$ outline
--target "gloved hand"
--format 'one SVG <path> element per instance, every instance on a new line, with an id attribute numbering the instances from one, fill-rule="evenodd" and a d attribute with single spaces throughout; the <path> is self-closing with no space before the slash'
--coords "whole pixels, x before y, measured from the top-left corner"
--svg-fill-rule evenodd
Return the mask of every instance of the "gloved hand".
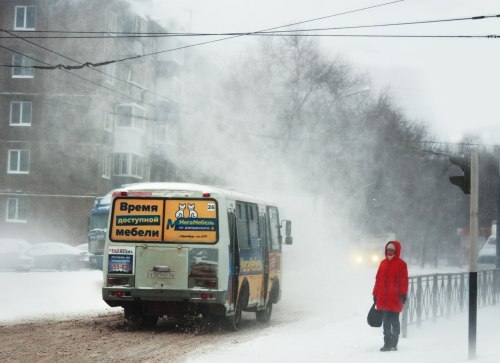
<path id="1" fill-rule="evenodd" d="M 402 295 L 401 297 L 400 295 L 400 299 L 402 303 L 402 304 L 406 304 L 405 303 L 407 299 L 407 296 L 406 295 Z"/>
<path id="2" fill-rule="evenodd" d="M 376 298 L 377 297 L 373 296 L 373 303 L 376 304 Z"/>

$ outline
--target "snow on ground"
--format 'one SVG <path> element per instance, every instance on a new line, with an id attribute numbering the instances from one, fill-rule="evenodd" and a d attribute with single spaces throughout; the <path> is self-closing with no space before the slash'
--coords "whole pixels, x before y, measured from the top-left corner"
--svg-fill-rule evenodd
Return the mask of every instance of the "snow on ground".
<path id="1" fill-rule="evenodd" d="M 222 347 L 206 347 L 194 357 L 187 359 L 186 362 L 190 363 L 219 362 L 319 362 L 386 363 L 390 362 L 405 363 L 454 363 L 468 361 L 467 316 L 465 314 L 434 322 L 426 322 L 420 327 L 410 327 L 408 338 L 400 340 L 399 352 L 379 352 L 382 342 L 382 330 L 366 326 L 365 316 L 354 315 L 349 318 L 338 320 L 326 316 L 298 321 L 290 324 L 271 327 L 262 334 L 247 341 L 232 342 Z M 499 335 L 500 307 L 481 308 L 478 319 L 477 362 L 492 363 L 499 361 L 500 349 L 498 343 Z"/>
<path id="2" fill-rule="evenodd" d="M 366 322 L 366 316 L 371 305 L 371 295 L 376 267 L 365 269 L 347 270 L 331 280 L 331 284 L 304 298 L 303 283 L 292 284 L 290 280 L 296 279 L 300 274 L 288 276 L 288 290 L 283 292 L 283 300 L 277 305 L 272 317 L 273 323 L 268 329 L 246 341 L 238 340 L 221 347 L 204 347 L 193 356 L 187 359 L 185 363 L 266 362 L 300 362 L 385 363 L 389 362 L 406 363 L 452 363 L 468 361 L 468 314 L 466 313 L 423 323 L 420 327 L 409 325 L 407 339 L 400 338 L 399 352 L 379 352 L 383 343 L 382 328 L 370 328 Z M 483 308 L 478 311 L 477 362 L 491 363 L 500 361 L 500 347 L 497 342 L 500 337 L 500 303 L 496 306 Z M 427 274 L 446 271 L 435 271 L 410 266 L 410 275 Z"/>
<path id="3" fill-rule="evenodd" d="M 5 323 L 22 322 L 32 320 L 70 317 L 114 311 L 101 299 L 102 271 L 93 270 L 69 271 L 65 272 L 40 270 L 29 272 L 14 272 L 0 271 L 0 285 L 3 291 L 0 301 L 0 324 Z"/>
<path id="4" fill-rule="evenodd" d="M 424 322 L 421 327 L 409 326 L 407 339 L 400 339 L 399 352 L 378 352 L 382 342 L 382 328 L 370 328 L 366 323 L 366 315 L 371 304 L 371 291 L 375 268 L 336 274 L 336 278 L 323 275 L 324 285 L 315 283 L 310 291 L 304 291 L 305 278 L 298 270 L 287 273 L 282 299 L 273 312 L 272 323 L 268 328 L 257 330 L 253 333 L 239 335 L 223 345 L 199 347 L 185 363 L 226 362 L 326 362 L 330 361 L 360 363 L 394 362 L 401 363 L 452 363 L 468 361 L 468 317 L 466 313 L 439 319 L 435 322 Z M 3 292 L 0 302 L 0 325 L 43 318 L 66 318 L 122 310 L 109 308 L 101 299 L 102 272 L 83 270 L 71 272 L 36 271 L 27 273 L 5 272 L 0 271 L 0 282 Z M 478 310 L 477 362 L 486 363 L 498 362 L 500 354 L 500 327 L 500 304 Z M 412 274 L 428 272 L 410 268 Z M 247 313 L 244 319 L 254 319 L 254 315 Z"/>

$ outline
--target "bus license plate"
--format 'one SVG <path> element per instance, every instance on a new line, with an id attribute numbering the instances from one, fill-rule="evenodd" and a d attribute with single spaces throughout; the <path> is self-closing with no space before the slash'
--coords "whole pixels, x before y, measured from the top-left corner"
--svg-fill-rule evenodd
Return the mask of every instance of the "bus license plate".
<path id="1" fill-rule="evenodd" d="M 150 278 L 171 279 L 175 277 L 175 276 L 174 272 L 157 272 L 153 271 L 147 273 L 147 277 Z"/>

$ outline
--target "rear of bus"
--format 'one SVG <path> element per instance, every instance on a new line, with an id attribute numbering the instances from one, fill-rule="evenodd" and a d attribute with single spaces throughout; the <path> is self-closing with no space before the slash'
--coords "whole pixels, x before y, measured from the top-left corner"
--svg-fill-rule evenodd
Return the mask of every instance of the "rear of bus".
<path id="1" fill-rule="evenodd" d="M 216 192 L 209 192 L 193 187 L 176 188 L 167 183 L 150 183 L 141 188 L 137 186 L 130 190 L 125 189 L 115 192 L 111 205 L 110 226 L 104 253 L 104 283 L 102 291 L 105 302 L 111 306 L 123 306 L 126 319 L 131 323 L 141 325 L 154 325 L 159 317 L 164 315 L 175 316 L 198 315 L 224 315 L 226 310 L 227 283 L 229 272 L 229 264 L 219 264 L 219 261 L 228 261 L 228 245 L 227 218 L 220 218 L 220 214 L 225 216 L 225 199 L 217 196 Z"/>

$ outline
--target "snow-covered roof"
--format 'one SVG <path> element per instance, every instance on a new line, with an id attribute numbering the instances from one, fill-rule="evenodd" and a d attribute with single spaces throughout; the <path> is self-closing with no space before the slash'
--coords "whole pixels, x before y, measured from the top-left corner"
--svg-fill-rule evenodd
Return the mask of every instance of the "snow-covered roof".
<path id="1" fill-rule="evenodd" d="M 134 191 L 165 192 L 174 192 L 181 195 L 184 191 L 186 194 L 199 193 L 209 193 L 237 200 L 250 201 L 263 204 L 274 204 L 253 195 L 228 189 L 226 188 L 208 185 L 189 183 L 163 182 L 152 182 L 148 183 L 139 183 L 129 184 L 113 191 Z"/>

